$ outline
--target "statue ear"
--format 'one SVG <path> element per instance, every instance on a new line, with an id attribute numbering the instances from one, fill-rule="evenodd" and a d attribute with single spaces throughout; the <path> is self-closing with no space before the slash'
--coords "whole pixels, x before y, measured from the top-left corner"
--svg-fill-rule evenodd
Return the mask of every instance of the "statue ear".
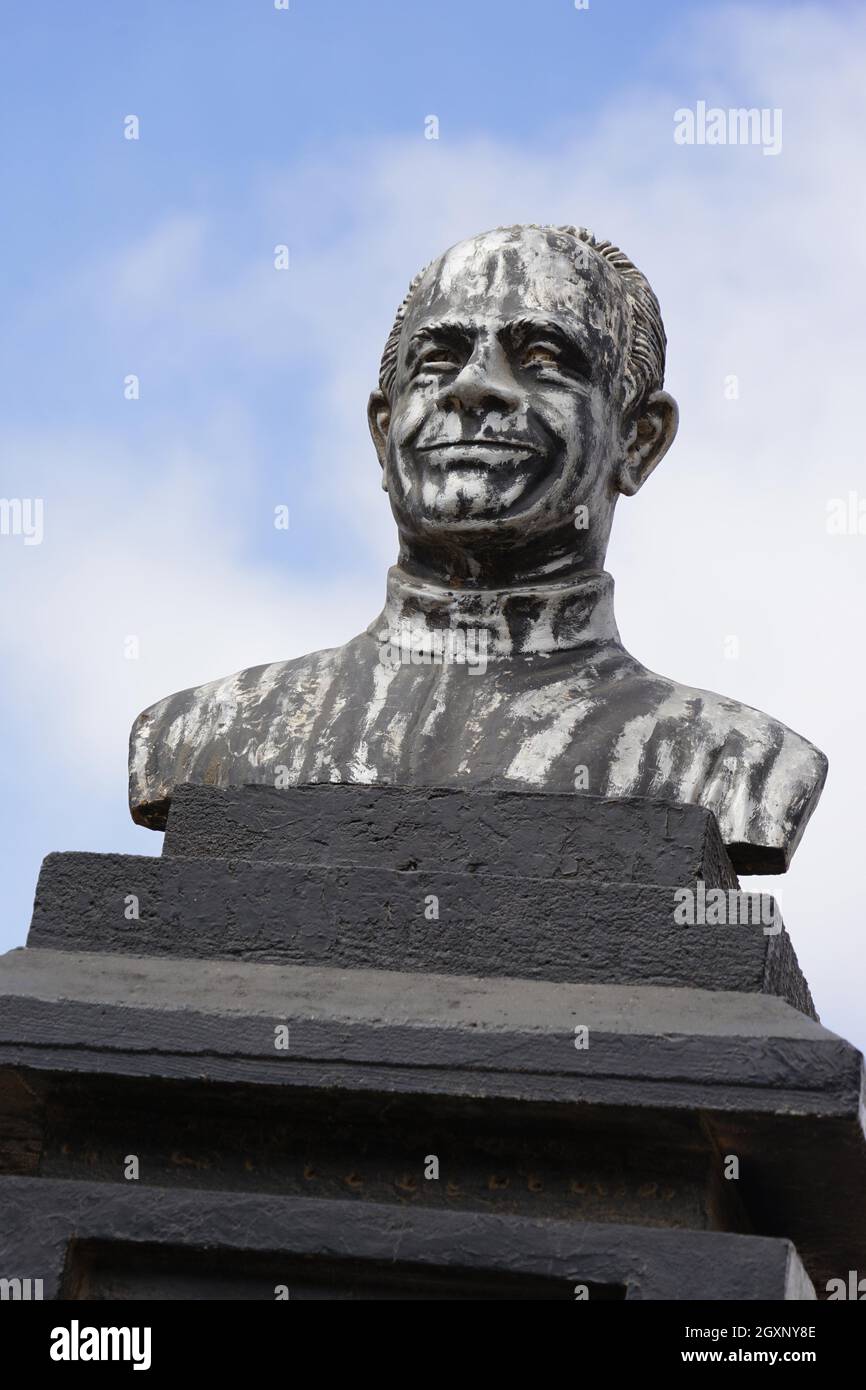
<path id="1" fill-rule="evenodd" d="M 676 436 L 678 425 L 678 408 L 675 400 L 664 390 L 656 390 L 647 397 L 639 415 L 633 419 L 626 442 L 624 454 L 619 467 L 616 484 L 622 494 L 630 496 L 636 493 L 665 454 Z"/>
<path id="2" fill-rule="evenodd" d="M 367 416 L 369 428 L 376 452 L 381 466 L 384 470 L 386 459 L 387 439 L 391 415 L 390 406 L 383 392 L 377 389 L 372 392 L 369 399 Z M 383 488 L 385 483 L 383 477 Z"/>

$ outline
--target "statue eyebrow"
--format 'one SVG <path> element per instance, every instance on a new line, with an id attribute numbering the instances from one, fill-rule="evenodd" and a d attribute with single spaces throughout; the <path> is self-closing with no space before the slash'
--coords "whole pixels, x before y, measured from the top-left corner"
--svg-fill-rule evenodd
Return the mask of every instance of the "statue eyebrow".
<path id="1" fill-rule="evenodd" d="M 465 339 L 471 337 L 474 330 L 470 324 L 464 322 L 449 319 L 429 322 L 422 325 L 412 335 L 410 339 L 410 348 L 422 342 L 437 338 Z"/>
<path id="2" fill-rule="evenodd" d="M 503 332 L 517 335 L 535 332 L 545 334 L 571 344 L 576 342 L 574 336 L 557 321 L 549 318 L 528 316 L 512 320 L 504 327 Z"/>

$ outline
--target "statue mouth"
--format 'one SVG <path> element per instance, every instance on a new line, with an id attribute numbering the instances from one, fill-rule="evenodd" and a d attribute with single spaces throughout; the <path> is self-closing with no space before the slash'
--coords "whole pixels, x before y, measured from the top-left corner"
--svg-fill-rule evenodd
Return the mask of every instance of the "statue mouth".
<path id="1" fill-rule="evenodd" d="M 418 452 L 430 457 L 437 463 L 476 466 L 493 466 L 513 462 L 520 462 L 540 454 L 541 450 L 535 443 L 515 438 L 470 439 L 472 440 L 443 441 L 417 446 Z"/>

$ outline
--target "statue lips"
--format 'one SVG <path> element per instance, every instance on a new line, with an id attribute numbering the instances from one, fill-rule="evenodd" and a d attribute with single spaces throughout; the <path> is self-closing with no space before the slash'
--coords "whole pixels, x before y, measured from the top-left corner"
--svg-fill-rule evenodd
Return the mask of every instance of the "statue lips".
<path id="1" fill-rule="evenodd" d="M 541 453 L 537 444 L 523 439 L 498 437 L 440 441 L 417 447 L 417 451 L 431 457 L 433 461 L 444 466 L 493 468 L 522 463 Z"/>

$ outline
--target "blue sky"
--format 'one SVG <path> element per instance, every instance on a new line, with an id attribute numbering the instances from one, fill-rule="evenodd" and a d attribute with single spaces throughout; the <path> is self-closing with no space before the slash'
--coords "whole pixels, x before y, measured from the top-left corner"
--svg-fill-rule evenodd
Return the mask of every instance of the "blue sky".
<path id="1" fill-rule="evenodd" d="M 159 852 L 160 838 L 131 825 L 126 809 L 125 739 L 134 715 L 159 696 L 238 668 L 346 640 L 377 613 L 395 541 L 363 415 L 393 311 L 417 268 L 457 238 L 506 220 L 580 222 L 620 243 L 649 275 L 660 297 L 670 340 L 668 386 L 681 402 L 681 436 L 656 478 L 617 519 L 610 559 L 625 644 L 650 667 L 765 708 L 828 751 L 829 786 L 781 894 L 787 922 L 827 1023 L 864 1044 L 858 868 L 863 753 L 859 733 L 866 536 L 826 534 L 829 500 L 866 485 L 855 399 L 862 392 L 864 21 L 847 3 L 730 5 L 559 0 L 408 3 L 293 0 L 287 13 L 265 0 L 73 6 L 6 6 L 0 18 L 0 176 L 4 190 L 0 367 L 0 496 L 45 498 L 45 539 L 38 548 L 0 537 L 4 755 L 2 947 L 24 941 L 40 859 L 54 848 Z M 672 141 L 673 111 L 698 102 L 782 109 L 784 141 L 778 158 L 754 148 L 682 148 Z M 290 532 L 274 531 L 273 507 L 290 506 Z M 275 244 L 290 246 L 290 271 L 273 270 Z M 124 400 L 123 378 L 140 376 L 140 400 Z M 126 115 L 140 117 L 140 140 L 122 138 Z M 439 117 L 439 140 L 423 138 L 429 114 Z M 130 633 L 141 642 L 137 661 L 123 656 Z M 732 373 L 741 387 L 734 401 L 723 390 Z"/>

